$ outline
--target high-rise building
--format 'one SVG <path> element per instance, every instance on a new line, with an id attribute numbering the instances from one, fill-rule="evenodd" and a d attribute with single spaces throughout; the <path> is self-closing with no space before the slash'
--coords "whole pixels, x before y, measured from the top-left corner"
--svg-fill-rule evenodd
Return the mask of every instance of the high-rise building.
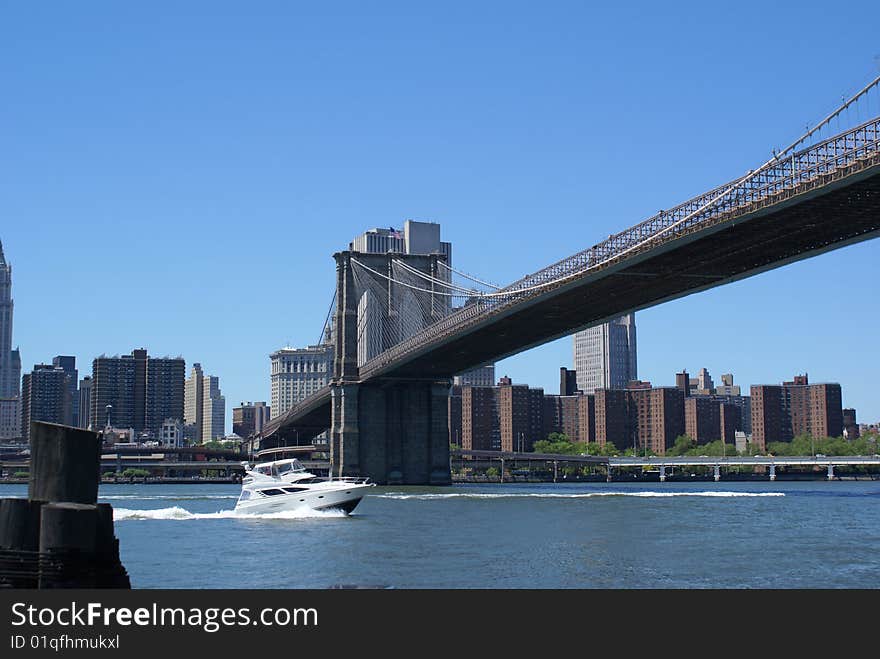
<path id="1" fill-rule="evenodd" d="M 572 442 L 580 442 L 585 441 L 581 435 L 582 429 L 580 421 L 580 400 L 587 396 L 567 395 L 544 395 L 543 406 L 543 421 L 544 425 L 540 439 L 546 439 L 552 433 L 562 433 Z"/>
<path id="2" fill-rule="evenodd" d="M 595 395 L 591 394 L 578 394 L 578 401 L 579 441 L 587 443 L 597 443 L 596 430 L 596 402 Z"/>
<path id="3" fill-rule="evenodd" d="M 577 394 L 578 390 L 577 381 L 577 374 L 576 370 L 571 370 L 564 367 L 560 367 L 560 375 L 559 396 L 569 396 Z"/>
<path id="4" fill-rule="evenodd" d="M 333 345 L 313 345 L 300 349 L 286 347 L 271 353 L 271 404 L 272 414 L 276 418 L 310 395 L 327 385 L 332 374 L 333 362 Z"/>
<path id="5" fill-rule="evenodd" d="M 263 426 L 271 419 L 271 407 L 264 401 L 255 403 L 249 402 L 242 402 L 239 407 L 233 408 L 233 433 L 245 439 L 253 435 L 261 433 Z"/>
<path id="6" fill-rule="evenodd" d="M 145 433 L 158 438 L 165 418 L 182 419 L 184 414 L 184 391 L 185 363 L 182 357 L 172 358 L 149 358 L 146 349 L 136 349 L 129 355 L 108 357 L 103 355 L 93 360 L 91 408 L 90 418 L 93 429 L 103 428 L 107 422 L 107 411 L 109 405 L 110 423 L 115 428 L 133 428 L 136 434 Z"/>
<path id="7" fill-rule="evenodd" d="M 203 389 L 203 428 L 202 443 L 223 438 L 225 434 L 225 398 L 221 393 L 219 385 L 219 378 L 215 376 L 206 376 Z"/>
<path id="8" fill-rule="evenodd" d="M 31 373 L 22 376 L 22 409 L 21 413 L 22 427 L 22 436 L 26 441 L 29 437 L 31 421 L 41 421 L 66 425 L 71 425 L 72 403 L 69 385 L 69 377 L 62 367 L 45 364 L 35 364 Z"/>
<path id="9" fill-rule="evenodd" d="M 13 311 L 12 288 L 12 267 L 5 259 L 2 243 L 0 241 L 0 439 L 16 439 L 22 436 L 20 415 L 21 411 L 20 389 L 21 375 L 21 359 L 18 349 L 12 350 Z"/>
<path id="10" fill-rule="evenodd" d="M 461 425 L 462 429 L 460 447 L 465 450 L 501 450 L 499 411 L 499 396 L 497 387 L 483 387 L 463 386 L 461 390 Z"/>
<path id="11" fill-rule="evenodd" d="M 852 408 L 846 408 L 842 410 L 843 436 L 850 441 L 860 437 L 860 428 L 856 418 L 856 409 Z"/>
<path id="12" fill-rule="evenodd" d="M 753 442 L 765 449 L 767 443 L 777 441 L 787 442 L 800 435 L 806 434 L 816 438 L 841 436 L 844 430 L 841 386 L 837 383 L 809 384 L 807 375 L 796 375 L 792 381 L 784 382 L 780 385 L 751 385 L 752 402 L 751 413 Z"/>
<path id="13" fill-rule="evenodd" d="M 64 370 L 68 377 L 71 399 L 71 424 L 76 427 L 79 427 L 79 397 L 77 392 L 78 382 L 78 371 L 76 367 L 76 360 L 75 356 L 60 356 L 54 356 L 52 362 L 53 366 L 60 367 Z"/>
<path id="14" fill-rule="evenodd" d="M 222 396 L 219 385 L 219 378 L 215 376 L 205 375 L 200 363 L 194 363 L 191 372 L 190 377 L 186 380 L 184 390 L 184 438 L 194 443 L 204 443 L 225 437 L 225 397 Z"/>
<path id="15" fill-rule="evenodd" d="M 637 380 L 637 352 L 635 316 L 632 312 L 616 319 L 576 333 L 573 340 L 574 350 L 574 363 L 577 374 L 577 389 L 587 394 L 592 394 L 599 389 L 624 389 L 630 380 Z"/>
<path id="16" fill-rule="evenodd" d="M 544 394 L 542 388 L 531 388 L 527 385 L 514 385 L 509 377 L 499 379 L 498 390 L 498 412 L 500 435 L 500 447 L 502 451 L 530 452 L 533 448 L 534 442 L 545 439 L 543 415 L 544 407 Z"/>
<path id="17" fill-rule="evenodd" d="M 403 229 L 387 228 L 377 228 L 369 230 L 353 239 L 349 246 L 350 250 L 367 253 L 382 253 L 395 252 L 407 254 L 443 254 L 446 258 L 446 265 L 452 268 L 452 243 L 440 240 L 440 224 L 436 223 L 405 220 Z M 382 350 L 376 344 L 375 330 L 371 331 L 371 324 L 375 311 L 375 302 L 370 295 L 365 295 L 359 306 L 359 342 L 359 363 L 363 363 Z M 494 364 L 478 367 L 454 377 L 453 384 L 463 386 L 495 386 L 495 373 Z"/>
<path id="18" fill-rule="evenodd" d="M 184 433 L 185 438 L 194 443 L 200 443 L 202 438 L 203 423 L 204 375 L 200 363 L 193 363 L 190 376 L 185 383 Z"/>
<path id="19" fill-rule="evenodd" d="M 146 382 L 145 413 L 144 428 L 153 436 L 158 436 L 161 432 L 163 425 L 167 419 L 175 419 L 183 422 L 184 415 L 185 393 L 185 361 L 181 358 L 173 358 L 163 357 L 147 359 Z"/>
<path id="20" fill-rule="evenodd" d="M 454 385 L 450 389 L 450 394 L 448 400 L 448 416 L 449 442 L 460 448 L 462 447 L 462 416 L 463 412 L 462 397 L 462 386 Z"/>
<path id="21" fill-rule="evenodd" d="M 489 364 L 468 371 L 462 374 L 454 376 L 453 381 L 453 385 L 464 386 L 494 386 L 495 382 L 495 368 L 494 364 Z"/>
<path id="22" fill-rule="evenodd" d="M 86 376 L 80 380 L 77 395 L 79 399 L 79 406 L 80 414 L 78 419 L 80 428 L 90 429 L 92 423 L 91 412 L 92 376 Z"/>
<path id="23" fill-rule="evenodd" d="M 673 446 L 675 439 L 685 432 L 684 404 L 685 396 L 683 391 L 676 387 L 646 387 L 644 382 L 627 389 L 598 389 L 595 394 L 595 415 L 596 441 L 600 444 L 613 443 L 617 449 L 649 450 L 659 455 L 664 455 L 667 448 Z"/>

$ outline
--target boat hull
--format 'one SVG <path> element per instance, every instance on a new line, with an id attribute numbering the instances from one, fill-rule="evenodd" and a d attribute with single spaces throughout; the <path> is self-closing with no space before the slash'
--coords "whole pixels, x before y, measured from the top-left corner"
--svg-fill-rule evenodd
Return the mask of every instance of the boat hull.
<path id="1" fill-rule="evenodd" d="M 372 486 L 358 484 L 342 488 L 326 489 L 321 489 L 239 501 L 235 508 L 236 512 L 246 514 L 261 514 L 310 510 L 320 511 L 337 509 L 348 513 L 352 512 Z"/>

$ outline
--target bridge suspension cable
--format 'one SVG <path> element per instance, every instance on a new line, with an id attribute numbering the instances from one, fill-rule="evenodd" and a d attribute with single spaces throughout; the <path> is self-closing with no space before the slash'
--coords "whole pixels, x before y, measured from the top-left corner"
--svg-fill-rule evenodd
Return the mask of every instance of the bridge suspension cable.
<path id="1" fill-rule="evenodd" d="M 469 280 L 497 290 L 500 290 L 502 287 L 498 285 L 480 280 L 468 274 L 453 268 L 444 262 L 440 261 L 438 263 L 443 267 L 452 272 L 464 278 Z"/>
<path id="2" fill-rule="evenodd" d="M 459 286 L 422 272 L 410 266 L 401 260 L 395 260 L 395 263 L 409 272 L 429 282 L 461 293 L 466 296 L 475 295 L 480 292 L 475 289 Z"/>

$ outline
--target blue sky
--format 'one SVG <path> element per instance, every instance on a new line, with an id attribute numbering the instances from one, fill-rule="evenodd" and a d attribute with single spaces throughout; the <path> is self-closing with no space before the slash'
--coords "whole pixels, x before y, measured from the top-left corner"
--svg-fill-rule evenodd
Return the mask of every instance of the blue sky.
<path id="1" fill-rule="evenodd" d="M 20 345 L 26 369 L 57 354 L 75 354 L 86 373 L 94 357 L 146 346 L 152 355 L 180 355 L 220 377 L 228 411 L 242 400 L 269 400 L 269 353 L 285 344 L 303 345 L 317 341 L 334 287 L 332 254 L 369 227 L 401 226 L 406 219 L 440 222 L 459 268 L 504 283 L 557 260 L 760 164 L 878 73 L 877 5 L 849 2 L 845 17 L 829 17 L 826 3 L 614 3 L 598 8 L 582 2 L 309 3 L 265 2 L 36 3 L 0 1 L 0 239 L 14 268 L 15 342 Z M 811 381 L 841 382 L 844 405 L 857 407 L 860 421 L 880 421 L 876 376 L 880 369 L 876 267 L 880 241 L 874 240 L 637 313 L 640 378 L 672 386 L 676 370 L 733 372 L 738 384 L 775 383 L 807 371 Z M 572 366 L 571 339 L 562 339 L 499 363 L 498 374 L 557 393 L 559 366 Z"/>

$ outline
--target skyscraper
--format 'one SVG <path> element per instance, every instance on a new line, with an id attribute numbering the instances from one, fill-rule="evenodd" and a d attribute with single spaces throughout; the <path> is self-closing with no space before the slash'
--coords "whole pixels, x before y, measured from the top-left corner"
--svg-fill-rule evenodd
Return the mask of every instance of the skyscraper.
<path id="1" fill-rule="evenodd" d="M 225 435 L 225 398 L 221 393 L 219 385 L 219 378 L 215 376 L 205 375 L 200 364 L 196 362 L 192 368 L 190 378 L 186 379 L 185 387 L 184 436 L 189 440 L 196 443 L 204 443 L 221 438 Z"/>
<path id="2" fill-rule="evenodd" d="M 78 426 L 81 428 L 89 429 L 92 423 L 91 414 L 92 376 L 86 376 L 80 380 L 78 394 L 80 415 L 79 413 Z"/>
<path id="3" fill-rule="evenodd" d="M 592 394 L 598 389 L 624 389 L 629 381 L 638 379 L 637 366 L 636 326 L 634 313 L 629 313 L 619 318 L 576 333 L 573 340 L 575 369 L 577 373 L 577 388 L 586 394 Z"/>
<path id="4" fill-rule="evenodd" d="M 13 307 L 12 292 L 12 266 L 6 262 L 1 241 L 0 243 L 0 439 L 17 438 L 21 436 L 20 417 L 20 397 L 21 361 L 18 349 L 12 350 Z"/>
<path id="5" fill-rule="evenodd" d="M 54 356 L 52 362 L 53 366 L 62 368 L 68 376 L 68 385 L 70 390 L 71 400 L 71 425 L 79 427 L 79 396 L 77 395 L 78 375 L 78 371 L 76 367 L 76 360 L 75 356 L 60 356 Z"/>
<path id="6" fill-rule="evenodd" d="M 219 385 L 219 378 L 215 376 L 206 376 L 203 389 L 204 396 L 203 401 L 203 430 L 202 443 L 218 439 L 222 439 L 225 435 L 225 398 L 221 393 Z"/>

